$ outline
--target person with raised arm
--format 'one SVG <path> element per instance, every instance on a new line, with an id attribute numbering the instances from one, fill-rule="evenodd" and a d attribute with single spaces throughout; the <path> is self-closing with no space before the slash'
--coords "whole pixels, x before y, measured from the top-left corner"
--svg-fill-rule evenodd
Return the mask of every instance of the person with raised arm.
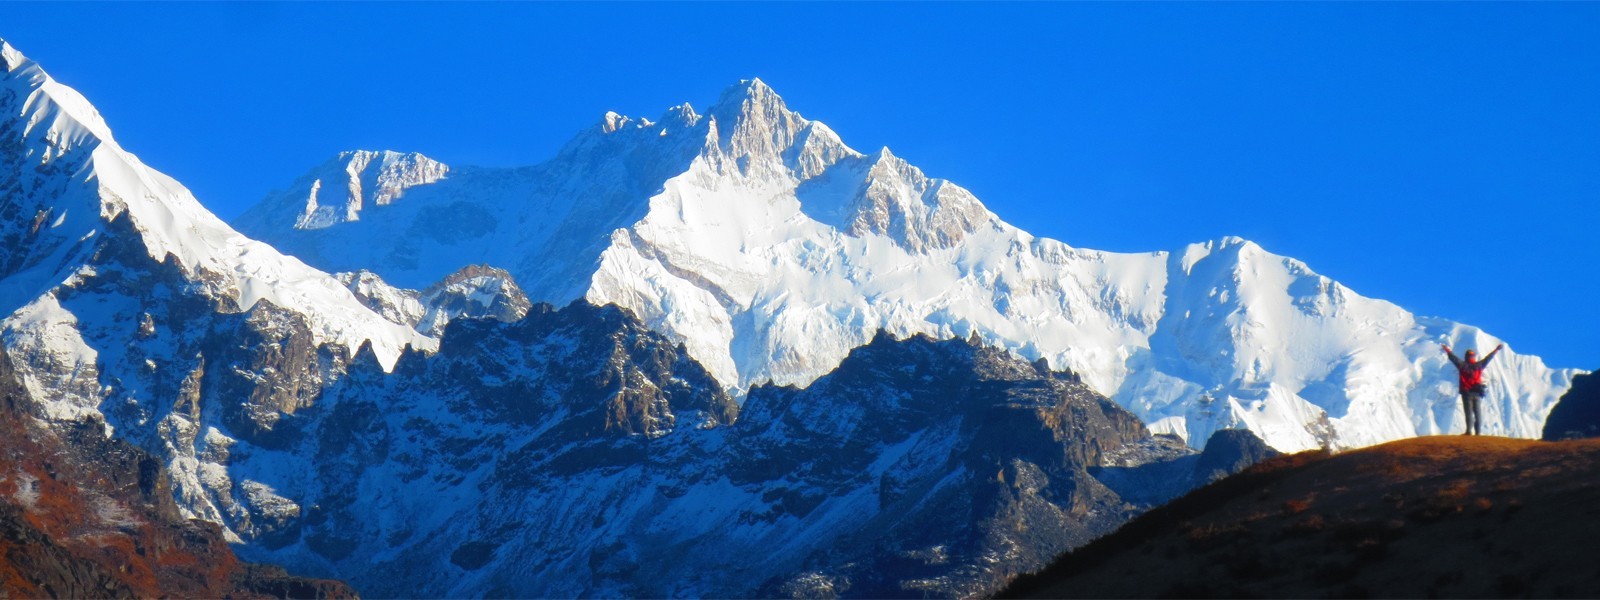
<path id="1" fill-rule="evenodd" d="M 1456 356 L 1447 344 L 1440 345 L 1458 372 L 1459 387 L 1466 418 L 1466 432 L 1462 435 L 1481 435 L 1481 424 L 1480 401 L 1487 391 L 1487 387 L 1484 376 L 1484 370 L 1497 353 L 1504 347 L 1502 343 L 1481 360 L 1477 359 L 1475 350 L 1470 349 L 1466 351 L 1464 360 Z"/>

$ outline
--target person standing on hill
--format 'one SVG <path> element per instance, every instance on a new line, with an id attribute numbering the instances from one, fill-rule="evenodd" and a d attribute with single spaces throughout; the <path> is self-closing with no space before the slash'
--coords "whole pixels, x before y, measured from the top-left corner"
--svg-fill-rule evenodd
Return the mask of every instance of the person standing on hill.
<path id="1" fill-rule="evenodd" d="M 1490 361 L 1503 347 L 1502 343 L 1481 360 L 1477 360 L 1476 351 L 1470 349 L 1466 351 L 1464 360 L 1456 356 L 1447 344 L 1440 344 L 1458 372 L 1460 393 L 1463 401 L 1466 423 L 1466 432 L 1462 435 L 1481 435 L 1481 415 L 1479 406 L 1481 398 L 1485 395 L 1487 388 L 1484 377 L 1484 371 Z"/>

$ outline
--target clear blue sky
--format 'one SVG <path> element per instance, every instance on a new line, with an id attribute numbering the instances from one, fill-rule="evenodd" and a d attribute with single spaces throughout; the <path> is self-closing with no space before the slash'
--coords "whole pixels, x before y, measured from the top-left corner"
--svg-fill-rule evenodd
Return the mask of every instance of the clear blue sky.
<path id="1" fill-rule="evenodd" d="M 1029 231 L 1082 247 L 1122 251 L 1168 249 L 1235 234 L 1305 262 L 1365 295 L 1483 327 L 1558 367 L 1600 367 L 1600 3 L 1463 3 L 745 4 L 380 4 L 55 4 L 7 3 L 0 34 L 100 107 L 123 145 L 190 187 L 225 219 L 342 149 L 416 150 L 452 164 L 521 165 L 540 162 L 607 109 L 649 118 L 684 100 L 703 108 L 736 79 L 761 76 L 805 116 L 826 122 L 860 151 L 886 146 L 931 174 L 971 188 L 996 214 Z"/>

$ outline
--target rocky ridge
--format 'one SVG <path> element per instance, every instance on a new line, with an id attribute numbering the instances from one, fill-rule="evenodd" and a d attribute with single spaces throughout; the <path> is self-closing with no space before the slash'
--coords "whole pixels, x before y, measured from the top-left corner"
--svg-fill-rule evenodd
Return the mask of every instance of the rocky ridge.
<path id="1" fill-rule="evenodd" d="M 808 389 L 758 386 L 740 409 L 683 350 L 616 307 L 599 308 L 580 302 L 558 310 L 538 304 L 518 323 L 467 319 L 450 322 L 437 355 L 407 354 L 389 375 L 365 358 L 297 423 L 306 442 L 293 451 L 260 453 L 233 465 L 299 508 L 262 521 L 244 555 L 325 576 L 346 578 L 368 595 L 653 596 L 843 595 L 860 597 L 981 594 L 1058 553 L 1106 532 L 1145 507 L 1125 501 L 1091 474 L 1116 449 L 1151 439 L 1139 420 L 1066 374 L 974 342 L 880 336 Z"/>
<path id="2" fill-rule="evenodd" d="M 436 338 L 441 336 L 448 322 L 457 318 L 490 318 L 508 322 L 516 321 L 526 315 L 532 304 L 509 274 L 502 270 L 484 265 L 468 265 L 421 291 L 396 288 L 369 271 L 335 274 L 336 278 L 347 287 L 360 302 L 389 321 L 410 327 L 425 335 Z"/>

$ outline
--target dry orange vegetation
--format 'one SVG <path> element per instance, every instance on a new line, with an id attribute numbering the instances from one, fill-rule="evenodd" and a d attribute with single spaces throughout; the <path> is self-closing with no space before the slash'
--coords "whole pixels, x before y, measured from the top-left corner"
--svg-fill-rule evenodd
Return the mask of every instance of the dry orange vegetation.
<path id="1" fill-rule="evenodd" d="M 1138 518 L 1112 534 L 1061 558 L 1039 574 L 1020 578 L 1003 595 L 1057 597 L 1600 597 L 1600 562 L 1595 561 L 1596 534 L 1600 532 L 1600 439 L 1548 442 L 1489 437 L 1440 436 L 1405 440 L 1335 455 L 1315 451 L 1275 459 L 1200 490 Z"/>
<path id="2" fill-rule="evenodd" d="M 28 416 L 26 393 L 6 369 L 9 359 L 0 350 L 0 598 L 79 597 L 347 597 L 355 594 L 339 582 L 293 578 L 274 568 L 240 563 L 214 524 L 184 520 L 173 501 L 170 484 L 156 461 L 127 443 L 104 438 L 100 424 L 89 423 L 64 427 L 46 425 Z"/>

